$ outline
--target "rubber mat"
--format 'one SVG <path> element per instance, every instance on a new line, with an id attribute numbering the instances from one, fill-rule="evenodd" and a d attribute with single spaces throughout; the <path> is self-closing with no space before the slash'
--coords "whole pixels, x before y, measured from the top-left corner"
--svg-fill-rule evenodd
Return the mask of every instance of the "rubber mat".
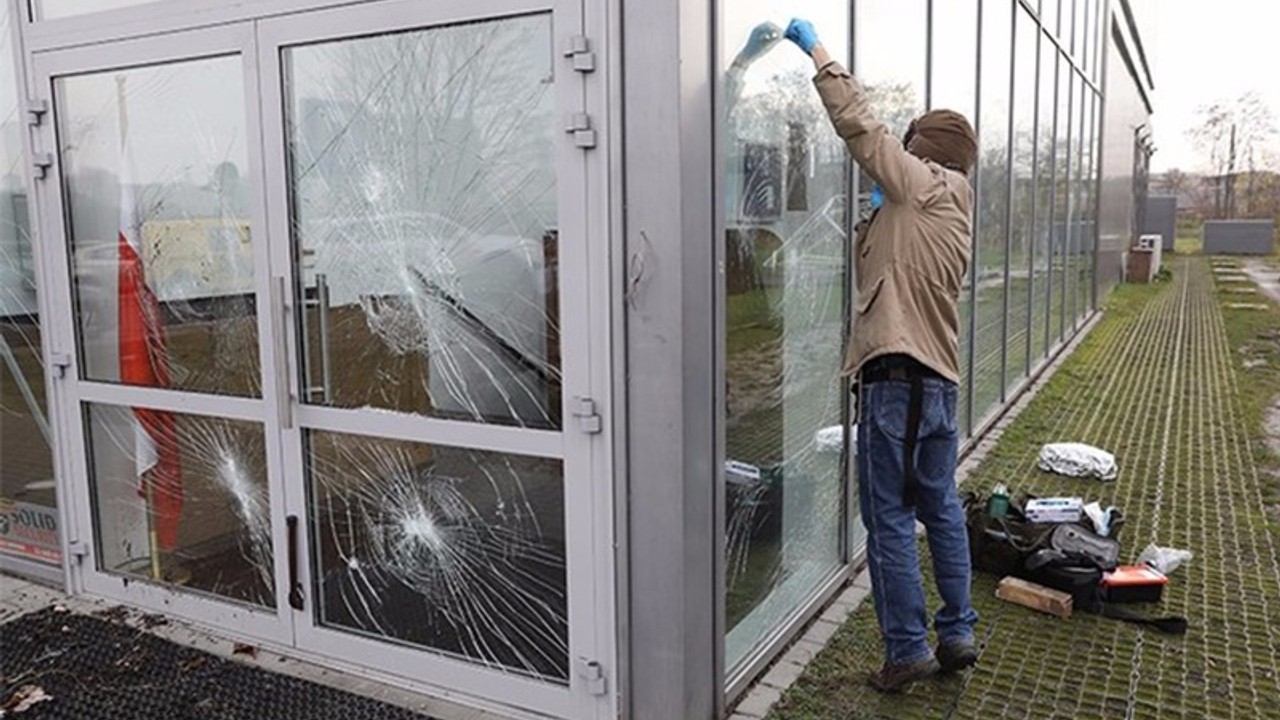
<path id="1" fill-rule="evenodd" d="M 60 612 L 50 608 L 0 624 L 0 708 L 12 703 L 24 687 L 38 687 L 51 698 L 10 716 L 24 720 L 314 720 L 326 718 L 349 720 L 430 720 L 427 716 L 315 683 L 267 671 L 178 644 L 128 626 L 109 614 L 104 618 Z"/>

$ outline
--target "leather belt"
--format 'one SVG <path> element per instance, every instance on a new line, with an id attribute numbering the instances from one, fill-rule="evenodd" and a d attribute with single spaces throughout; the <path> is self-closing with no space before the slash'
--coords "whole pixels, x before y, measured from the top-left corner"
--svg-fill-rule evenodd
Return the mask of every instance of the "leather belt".
<path id="1" fill-rule="evenodd" d="M 860 372 L 860 382 L 864 385 L 889 381 L 906 382 L 910 384 L 905 433 L 903 444 L 903 474 L 904 478 L 903 499 L 904 506 L 915 507 L 919 484 L 916 469 L 916 451 L 923 410 L 924 380 L 928 378 L 942 378 L 939 374 L 908 356 L 892 355 L 873 360 Z"/>

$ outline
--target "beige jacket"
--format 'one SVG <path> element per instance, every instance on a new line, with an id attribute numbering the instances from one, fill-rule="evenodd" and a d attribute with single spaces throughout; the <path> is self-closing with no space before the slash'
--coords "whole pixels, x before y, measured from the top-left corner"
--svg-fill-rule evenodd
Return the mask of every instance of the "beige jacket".
<path id="1" fill-rule="evenodd" d="M 954 382 L 959 382 L 958 332 L 959 320 L 957 306 L 971 254 L 973 192 L 967 176 L 910 154 L 871 112 L 869 97 L 861 83 L 836 62 L 830 62 L 813 79 L 839 136 L 843 139 L 855 160 L 883 189 L 885 202 L 869 225 L 857 234 L 854 259 L 858 294 L 843 374 L 856 374 L 867 361 L 886 354 L 907 354 Z"/>

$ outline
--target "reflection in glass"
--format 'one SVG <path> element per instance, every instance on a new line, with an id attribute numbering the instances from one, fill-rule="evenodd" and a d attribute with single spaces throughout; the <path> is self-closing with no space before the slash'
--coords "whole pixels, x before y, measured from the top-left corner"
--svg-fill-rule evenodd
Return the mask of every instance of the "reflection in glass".
<path id="1" fill-rule="evenodd" d="M 1055 164 L 1056 173 L 1053 224 L 1054 247 L 1053 286 L 1055 308 L 1052 320 L 1052 337 L 1055 344 L 1064 340 L 1068 313 L 1069 293 L 1066 268 L 1070 251 L 1068 227 L 1072 199 L 1070 189 L 1072 108 L 1073 72 L 1065 57 L 1059 55 L 1057 95 L 1057 138 Z"/>
<path id="2" fill-rule="evenodd" d="M 902 138 L 911 120 L 923 113 L 926 100 L 925 94 L 927 65 L 927 0 L 862 0 L 857 7 L 855 51 L 857 55 L 857 72 L 871 96 L 873 110 L 895 136 Z M 971 25 L 959 17 L 958 32 Z"/>
<path id="3" fill-rule="evenodd" d="M 1085 175 L 1087 186 L 1085 190 L 1088 225 L 1087 243 L 1089 254 L 1083 270 L 1089 310 L 1095 310 L 1097 294 L 1096 281 L 1100 224 L 1099 220 L 1098 183 L 1100 143 L 1098 123 L 1100 106 L 1098 95 L 1091 91 L 1088 96 L 1089 108 L 1088 112 L 1087 157 Z"/>
<path id="4" fill-rule="evenodd" d="M 930 109 L 950 109 L 962 114 L 972 122 L 975 120 L 975 95 L 977 70 L 979 6 L 978 0 L 950 0 L 931 3 L 933 15 L 932 53 Z M 937 31 L 945 27 L 945 32 Z"/>
<path id="5" fill-rule="evenodd" d="M 1071 249 L 1068 282 L 1070 286 L 1070 320 L 1068 332 L 1074 331 L 1083 312 L 1083 294 L 1080 284 L 1085 250 L 1084 243 L 1086 232 L 1085 222 L 1083 166 L 1085 141 L 1084 136 L 1085 107 L 1084 102 L 1086 90 L 1081 75 L 1075 74 L 1075 94 L 1072 120 L 1073 124 L 1073 142 L 1070 189 L 1072 196 L 1070 235 Z"/>
<path id="6" fill-rule="evenodd" d="M 273 552 L 264 431 L 260 424 L 146 409 L 89 404 L 85 405 L 91 496 L 97 534 L 97 559 L 99 570 L 262 606 L 275 605 Z"/>
<path id="7" fill-rule="evenodd" d="M 1037 171 L 1037 189 L 1035 227 L 1036 244 L 1033 277 L 1034 298 L 1032 318 L 1033 338 L 1033 359 L 1046 357 L 1052 345 L 1051 327 L 1054 281 L 1051 269 L 1054 258 L 1053 229 L 1056 195 L 1055 179 L 1056 175 L 1055 152 L 1056 124 L 1057 51 L 1047 38 L 1042 38 L 1040 45 L 1038 126 L 1036 155 Z"/>
<path id="8" fill-rule="evenodd" d="M 977 217 L 975 244 L 975 271 L 976 292 L 973 372 L 974 418 L 981 419 L 1001 401 L 1004 392 L 1005 306 L 1009 195 L 1008 190 L 1010 97 L 1012 3 L 988 2 L 982 4 L 981 112 L 979 118 L 980 153 L 977 171 Z"/>
<path id="9" fill-rule="evenodd" d="M 1019 7 L 1016 21 L 1013 110 L 1014 130 L 1012 138 L 1013 180 L 1011 199 L 1011 236 L 1008 331 L 1008 373 L 1005 379 L 1006 386 L 1011 388 L 1023 380 L 1030 371 L 1028 351 L 1031 342 L 1029 334 L 1033 286 L 1031 281 L 1035 250 L 1036 146 L 1035 114 L 1037 105 L 1036 86 L 1038 50 L 1037 27 L 1031 15 Z"/>
<path id="10" fill-rule="evenodd" d="M 41 347 L 41 321 L 37 301 L 36 269 L 30 227 L 21 134 L 23 130 L 13 44 L 11 3 L 0 4 L 0 119 L 0 244 L 0 517 L 7 517 L 10 522 L 0 522 L 0 551 L 34 561 L 61 564 L 51 445 Z"/>
<path id="11" fill-rule="evenodd" d="M 550 15 L 537 15 L 297 47 L 285 52 L 293 227 L 304 322 L 305 402 L 344 407 L 371 407 L 463 420 L 536 427 L 559 427 L 561 376 L 559 338 L 557 195 L 554 150 L 561 131 L 555 111 Z"/>
<path id="12" fill-rule="evenodd" d="M 976 101 L 979 7 L 978 0 L 951 0 L 931 3 L 934 28 L 949 28 L 946 32 L 932 32 L 932 58 L 930 100 L 930 109 L 950 109 L 964 114 L 972 123 L 977 124 Z M 959 300 L 959 346 L 960 374 L 963 382 L 968 384 L 970 361 L 972 294 L 973 275 L 976 268 L 972 264 Z M 966 437 L 970 430 L 969 393 L 962 388 L 958 412 L 961 436 Z"/>
<path id="13" fill-rule="evenodd" d="M 488 665 L 567 682 L 568 668 L 563 473 L 560 461 L 312 431 L 307 437 L 310 513 L 318 623 L 382 640 L 433 649 Z"/>
<path id="14" fill-rule="evenodd" d="M 848 16 L 843 6 L 810 2 L 796 4 L 726 0 L 723 17 L 725 97 L 733 101 L 722 112 L 725 164 L 725 316 L 726 520 L 727 666 L 735 667 L 804 603 L 841 564 L 841 541 L 845 395 L 840 377 L 845 333 L 847 239 L 845 235 L 847 152 L 834 133 L 811 82 L 812 64 L 792 46 L 748 41 L 759 24 L 769 18 L 782 27 L 793 14 L 808 14 L 823 34 L 824 44 L 838 56 L 847 45 Z"/>
<path id="15" fill-rule="evenodd" d="M 199 392 L 257 397 L 261 395 L 256 319 L 254 250 L 250 230 L 251 183 L 248 170 L 242 60 L 236 56 L 63 78 L 56 81 L 60 145 L 63 163 L 82 375 L 87 379 Z"/>

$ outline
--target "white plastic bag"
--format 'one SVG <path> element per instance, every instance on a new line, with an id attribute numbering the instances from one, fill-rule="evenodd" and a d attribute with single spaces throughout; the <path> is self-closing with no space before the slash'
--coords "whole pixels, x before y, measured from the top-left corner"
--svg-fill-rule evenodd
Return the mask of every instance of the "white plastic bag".
<path id="1" fill-rule="evenodd" d="M 1160 547 L 1150 543 L 1138 557 L 1137 564 L 1144 564 L 1149 565 L 1163 574 L 1168 575 L 1178 568 L 1182 564 L 1192 559 L 1193 555 L 1190 551 L 1174 548 Z"/>
<path id="2" fill-rule="evenodd" d="M 1041 470 L 1064 476 L 1081 478 L 1092 477 L 1107 481 L 1117 479 L 1118 469 L 1114 455 L 1095 447 L 1078 443 L 1056 443 L 1044 445 L 1040 453 L 1039 466 Z"/>

